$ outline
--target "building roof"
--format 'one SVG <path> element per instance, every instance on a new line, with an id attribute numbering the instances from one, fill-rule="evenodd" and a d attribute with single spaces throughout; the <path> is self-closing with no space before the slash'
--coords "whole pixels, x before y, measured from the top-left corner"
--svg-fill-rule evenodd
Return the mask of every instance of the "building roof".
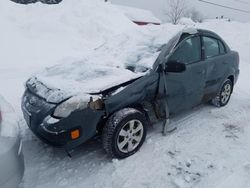
<path id="1" fill-rule="evenodd" d="M 161 23 L 161 20 L 154 16 L 154 15 L 151 11 L 143 9 L 136 8 L 127 6 L 119 5 L 114 5 L 117 7 L 132 21 L 136 22 L 140 22 L 155 23 Z"/>

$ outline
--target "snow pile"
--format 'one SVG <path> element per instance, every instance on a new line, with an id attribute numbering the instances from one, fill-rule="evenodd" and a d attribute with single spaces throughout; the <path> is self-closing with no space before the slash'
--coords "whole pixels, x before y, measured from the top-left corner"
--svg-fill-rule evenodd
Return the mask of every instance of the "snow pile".
<path id="1" fill-rule="evenodd" d="M 2 113 L 13 113 L 14 111 L 14 110 L 8 102 L 0 95 L 0 109 Z"/>
<path id="2" fill-rule="evenodd" d="M 89 75 L 90 67 L 99 69 L 105 66 L 120 69 L 115 73 L 113 68 L 114 75 L 111 83 L 111 75 L 109 75 L 108 81 L 98 83 L 100 87 L 96 87 L 95 91 L 100 90 L 109 85 L 115 85 L 141 75 L 141 73 L 152 67 L 152 65 L 159 54 L 158 49 L 161 45 L 165 43 L 174 35 L 184 27 L 169 24 L 164 27 L 154 26 L 139 27 L 130 20 L 116 7 L 109 3 L 105 3 L 100 0 L 65 0 L 57 5 L 48 5 L 40 3 L 25 5 L 17 4 L 10 1 L 0 1 L 0 22 L 1 24 L 0 37 L 0 74 L 8 77 L 19 76 L 19 88 L 23 89 L 23 83 L 30 77 L 29 75 L 39 70 L 40 73 L 35 75 L 42 82 L 44 82 L 53 89 L 60 90 L 59 86 L 66 90 L 62 92 L 67 97 L 67 91 L 74 91 L 69 94 L 74 95 L 80 92 L 89 92 L 93 90 L 94 83 L 90 88 L 84 88 L 80 87 L 82 83 L 79 82 L 81 78 L 86 78 L 85 74 Z M 8 99 L 19 101 L 21 96 L 9 95 Z M 14 93 L 14 88 L 9 87 L 0 93 L 7 94 L 10 90 Z M 134 67 L 136 73 L 128 72 L 125 67 Z M 59 69 L 62 76 L 58 75 L 59 71 L 52 75 L 51 71 Z M 63 75 L 71 75 L 62 81 Z M 75 64 L 79 64 L 79 68 L 76 72 Z M 54 67 L 47 70 L 43 70 L 44 67 Z M 121 76 L 120 80 L 116 78 L 119 72 Z M 14 69 L 18 72 L 10 71 Z"/>
<path id="3" fill-rule="evenodd" d="M 3 113 L 4 118 L 1 124 L 0 125 L 0 136 L 7 137 L 14 137 L 14 138 L 18 137 L 20 133 L 19 131 L 20 131 L 18 123 L 18 120 L 15 114 L 16 113 Z"/>
<path id="4" fill-rule="evenodd" d="M 184 17 L 180 19 L 179 23 L 180 25 L 184 25 L 188 27 L 194 27 L 196 24 L 193 20 L 189 18 Z"/>
<path id="5" fill-rule="evenodd" d="M 151 11 L 132 7 L 117 5 L 115 6 L 120 9 L 131 21 L 140 22 L 157 23 L 161 23 L 161 20 L 155 17 Z"/>
<path id="6" fill-rule="evenodd" d="M 65 0 L 57 5 L 48 5 L 40 3 L 25 5 L 17 4 L 10 1 L 0 1 L 0 21 L 1 25 L 0 46 L 1 52 L 0 56 L 1 62 L 1 67 L 14 67 L 32 66 L 49 65 L 57 63 L 61 60 L 68 57 L 77 57 L 82 56 L 99 47 L 105 43 L 127 33 L 136 32 L 137 29 L 125 15 L 121 14 L 118 10 L 108 3 L 101 2 L 100 0 L 86 0 L 82 1 L 76 0 Z M 12 40 L 15 42 L 13 46 Z"/>
<path id="7" fill-rule="evenodd" d="M 178 31 L 183 28 L 177 26 L 168 33 L 163 35 L 159 32 L 156 27 L 139 27 L 133 23 L 116 7 L 109 3 L 105 3 L 99 0 L 64 0 L 59 4 L 50 6 L 40 3 L 25 5 L 16 4 L 9 1 L 0 1 L 0 21 L 3 26 L 0 37 L 1 42 L 0 48 L 4 53 L 0 53 L 1 68 L 21 67 L 19 68 L 34 66 L 53 66 L 42 71 L 33 78 L 30 82 L 38 80 L 51 89 L 61 91 L 56 93 L 46 92 L 46 88 L 39 91 L 42 97 L 55 99 L 57 94 L 59 98 L 64 98 L 81 93 L 99 92 L 99 91 L 140 76 L 151 68 L 159 53 L 157 51 L 160 46 L 167 41 Z M 134 67 L 134 72 L 127 70 L 126 67 Z M 11 35 L 11 40 L 15 41 L 15 46 L 9 41 Z M 154 34 L 150 29 L 156 29 Z"/>
<path id="8" fill-rule="evenodd" d="M 19 127 L 17 122 L 17 118 L 14 112 L 14 110 L 10 104 L 0 95 L 0 109 L 2 117 L 2 122 L 0 122 L 0 136 L 9 137 L 14 137 L 18 136 L 19 132 Z"/>

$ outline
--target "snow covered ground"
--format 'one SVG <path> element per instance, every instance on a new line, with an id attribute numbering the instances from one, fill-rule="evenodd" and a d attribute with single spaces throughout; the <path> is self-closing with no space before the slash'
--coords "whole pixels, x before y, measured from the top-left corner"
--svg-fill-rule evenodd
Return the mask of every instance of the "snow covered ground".
<path id="1" fill-rule="evenodd" d="M 155 59 L 157 47 L 159 47 L 178 31 L 188 25 L 194 25 L 189 21 L 184 19 L 179 26 L 168 25 L 139 27 L 132 23 L 114 7 L 108 3 L 103 3 L 98 0 L 64 0 L 62 4 L 49 6 L 38 3 L 33 5 L 25 6 L 6 1 L 0 1 L 0 22 L 1 26 L 0 35 L 0 92 L 14 107 L 20 120 L 24 151 L 26 169 L 24 179 L 21 187 L 27 188 L 60 187 L 97 187 L 142 188 L 146 187 L 153 188 L 169 187 L 174 188 L 187 188 L 191 187 L 206 188 L 245 188 L 250 187 L 250 74 L 250 23 L 227 22 L 216 20 L 208 20 L 204 23 L 195 25 L 195 27 L 213 30 L 223 37 L 232 49 L 237 50 L 240 54 L 241 60 L 240 64 L 241 74 L 230 103 L 225 108 L 218 108 L 208 105 L 203 105 L 172 118 L 172 123 L 177 124 L 177 130 L 164 138 L 161 134 L 161 128 L 158 124 L 148 129 L 149 133 L 145 143 L 139 152 L 127 159 L 121 160 L 112 160 L 107 158 L 101 146 L 100 140 L 91 141 L 79 147 L 73 154 L 73 158 L 69 158 L 63 151 L 51 147 L 43 143 L 35 137 L 27 127 L 22 117 L 20 106 L 21 97 L 24 90 L 24 82 L 36 72 L 56 64 L 72 63 L 82 61 L 101 64 L 106 66 L 119 67 L 129 64 L 150 64 Z"/>

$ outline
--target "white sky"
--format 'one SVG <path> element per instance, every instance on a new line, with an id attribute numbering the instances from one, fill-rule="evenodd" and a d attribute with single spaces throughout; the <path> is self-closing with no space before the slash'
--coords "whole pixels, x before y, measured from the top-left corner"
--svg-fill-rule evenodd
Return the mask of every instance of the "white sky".
<path id="1" fill-rule="evenodd" d="M 189 7 L 196 7 L 201 13 L 207 17 L 212 18 L 223 15 L 226 17 L 230 17 L 232 20 L 236 20 L 244 22 L 250 22 L 250 14 L 227 9 L 203 3 L 197 0 L 186 0 L 188 4 Z M 113 3 L 132 6 L 151 10 L 155 15 L 164 21 L 165 19 L 166 21 L 166 17 L 164 14 L 164 10 L 167 10 L 167 0 L 108 0 Z M 232 7 L 245 10 L 250 12 L 250 0 L 206 0 L 214 3 L 221 4 Z"/>

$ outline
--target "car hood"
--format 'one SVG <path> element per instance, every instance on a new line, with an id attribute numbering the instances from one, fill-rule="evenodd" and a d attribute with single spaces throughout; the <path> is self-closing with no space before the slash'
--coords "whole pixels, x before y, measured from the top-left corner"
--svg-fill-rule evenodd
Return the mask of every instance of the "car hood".
<path id="1" fill-rule="evenodd" d="M 112 67 L 100 65 L 88 65 L 82 62 L 66 64 L 57 65 L 53 67 L 47 69 L 31 77 L 26 83 L 27 88 L 33 93 L 44 99 L 48 102 L 53 103 L 59 103 L 71 97 L 80 95 L 85 98 L 88 99 L 93 95 L 101 94 L 103 90 L 104 91 L 110 88 L 117 88 L 115 87 L 121 85 L 124 83 L 131 83 L 128 81 L 134 80 L 146 74 L 147 73 L 136 73 L 131 71 L 124 68 L 116 67 Z"/>

